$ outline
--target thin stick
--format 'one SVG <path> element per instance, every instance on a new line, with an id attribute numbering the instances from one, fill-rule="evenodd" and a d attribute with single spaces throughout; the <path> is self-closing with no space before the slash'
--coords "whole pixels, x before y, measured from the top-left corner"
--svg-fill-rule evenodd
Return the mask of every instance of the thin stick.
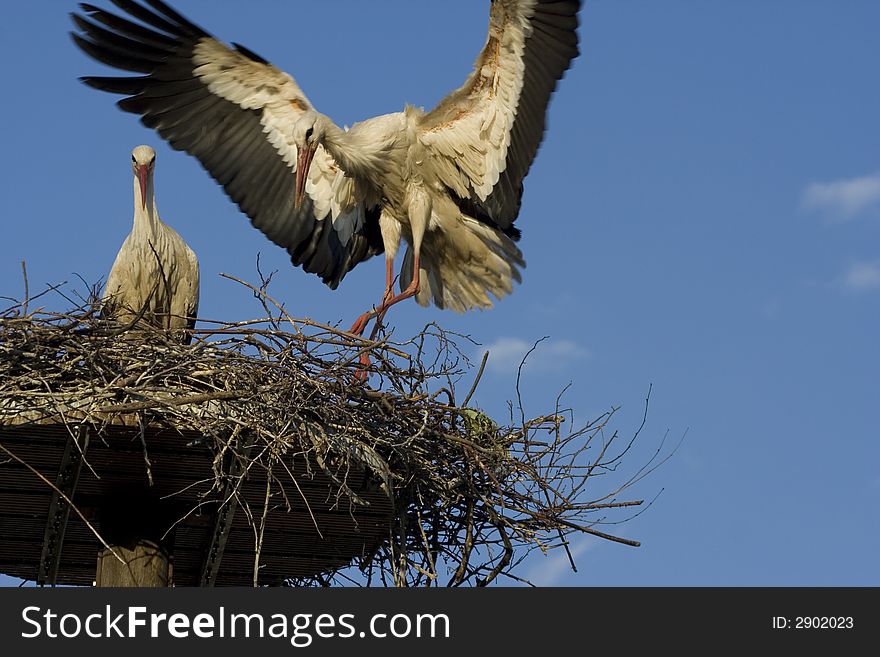
<path id="1" fill-rule="evenodd" d="M 28 307 L 30 298 L 29 289 L 29 285 L 26 265 L 26 261 L 22 259 L 21 264 L 24 286 L 24 298 L 21 304 L 22 308 L 22 314 L 27 317 L 28 314 Z"/>
<path id="2" fill-rule="evenodd" d="M 467 407 L 468 403 L 475 392 L 481 379 L 485 369 L 489 355 L 487 350 L 483 355 L 479 369 L 471 387 L 464 400 L 461 405 L 463 407 Z"/>
<path id="3" fill-rule="evenodd" d="M 130 413 L 160 407 L 169 407 L 193 404 L 200 404 L 207 401 L 228 400 L 235 400 L 253 394 L 253 391 L 237 390 L 197 394 L 168 399 L 151 400 L 127 404 L 99 407 L 96 411 L 102 413 Z"/>

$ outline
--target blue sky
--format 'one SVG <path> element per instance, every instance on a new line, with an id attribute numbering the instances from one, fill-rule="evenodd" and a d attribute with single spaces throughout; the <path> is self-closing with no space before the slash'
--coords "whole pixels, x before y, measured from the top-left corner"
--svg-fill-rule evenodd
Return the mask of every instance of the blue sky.
<path id="1" fill-rule="evenodd" d="M 658 498 L 647 512 L 610 530 L 643 542 L 639 549 L 587 539 L 575 541 L 579 573 L 571 573 L 560 556 L 530 558 L 519 573 L 543 585 L 880 585 L 880 449 L 877 430 L 880 315 L 880 87 L 878 83 L 880 4 L 867 0 L 684 1 L 591 0 L 582 11 L 582 52 L 551 103 L 548 134 L 526 183 L 519 226 L 527 265 L 522 284 L 493 310 L 461 316 L 408 304 L 391 312 L 396 336 L 404 339 L 430 320 L 471 336 L 494 354 L 476 401 L 491 414 L 504 418 L 516 375 L 510 368 L 538 338 L 549 336 L 525 367 L 523 389 L 527 413 L 542 414 L 569 382 L 565 399 L 582 421 L 621 405 L 613 426 L 627 436 L 638 426 L 649 385 L 653 387 L 647 427 L 623 468 L 641 466 L 667 432 L 672 442 L 688 433 L 676 456 L 631 491 L 632 497 Z M 129 150 L 142 142 L 157 147 L 157 207 L 200 255 L 203 317 L 232 320 L 257 317 L 260 309 L 219 272 L 254 280 L 255 255 L 261 252 L 264 268 L 279 270 L 272 289 L 294 314 L 347 325 L 382 293 L 383 258 L 358 266 L 335 292 L 288 263 L 286 254 L 259 234 L 191 157 L 169 150 L 159 138 L 113 106 L 113 97 L 83 87 L 76 77 L 103 71 L 75 49 L 67 34 L 73 2 L 21 3 L 7 10 L 0 31 L 6 88 L 0 114 L 3 238 L 0 242 L 0 296 L 21 294 L 20 260 L 28 262 L 31 288 L 81 277 L 93 283 L 106 275 L 132 220 Z M 293 75 L 316 106 L 341 124 L 400 109 L 406 102 L 429 107 L 464 80 L 485 37 L 487 3 L 461 0 L 432 3 L 407 0 L 313 2 L 176 0 L 175 6 L 220 38 L 243 43 Z"/>

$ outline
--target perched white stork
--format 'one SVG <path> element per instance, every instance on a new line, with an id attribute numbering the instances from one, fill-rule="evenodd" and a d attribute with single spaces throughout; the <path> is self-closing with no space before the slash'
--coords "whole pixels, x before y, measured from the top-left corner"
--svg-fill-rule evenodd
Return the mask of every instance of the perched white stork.
<path id="1" fill-rule="evenodd" d="M 195 254 L 180 236 L 160 219 L 156 205 L 154 190 L 155 152 L 153 148 L 143 145 L 132 150 L 131 164 L 134 181 L 134 212 L 133 227 L 119 251 L 109 274 L 104 292 L 102 314 L 124 322 L 132 322 L 140 315 L 141 320 L 157 327 L 173 331 L 193 327 L 199 303 L 199 264 Z M 182 339 L 188 343 L 192 336 L 184 335 Z"/>
<path id="2" fill-rule="evenodd" d="M 112 0 L 127 16 L 118 16 L 88 4 L 80 5 L 87 16 L 72 15 L 81 33 L 73 36 L 80 48 L 94 58 L 115 68 L 143 74 L 135 77 L 83 77 L 93 88 L 128 96 L 118 103 L 123 110 L 141 115 L 144 124 L 157 130 L 173 147 L 194 155 L 260 231 L 288 251 L 294 264 L 318 275 L 333 289 L 355 265 L 384 250 L 387 259 L 385 296 L 378 308 L 361 316 L 351 330 L 361 333 L 372 315 L 382 316 L 391 304 L 416 295 L 420 304 L 462 311 L 493 306 L 493 299 L 509 294 L 525 263 L 515 243 L 521 234 L 513 224 L 519 212 L 525 178 L 544 134 L 547 105 L 555 86 L 578 52 L 577 25 L 581 0 L 491 0 L 488 38 L 466 83 L 429 112 L 409 106 L 404 111 L 368 119 L 344 131 L 314 108 L 292 77 L 241 45 L 229 48 L 160 0 Z M 401 294 L 393 295 L 393 262 L 402 235 L 408 246 L 400 276 Z"/>

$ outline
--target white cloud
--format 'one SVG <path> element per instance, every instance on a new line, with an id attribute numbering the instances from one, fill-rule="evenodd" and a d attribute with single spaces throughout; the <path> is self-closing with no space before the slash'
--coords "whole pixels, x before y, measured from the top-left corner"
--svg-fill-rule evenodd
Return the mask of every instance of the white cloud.
<path id="1" fill-rule="evenodd" d="M 536 371 L 558 371 L 569 365 L 572 361 L 587 358 L 590 354 L 582 345 L 570 340 L 556 340 L 548 339 L 538 344 L 535 350 L 529 355 L 523 370 Z M 500 337 L 490 344 L 477 350 L 480 359 L 486 350 L 490 355 L 486 366 L 494 372 L 507 374 L 516 372 L 523 359 L 535 343 L 513 337 Z"/>
<path id="2" fill-rule="evenodd" d="M 873 206 L 880 206 L 880 171 L 873 174 L 856 178 L 822 183 L 814 183 L 809 185 L 803 194 L 802 202 L 804 209 L 825 212 L 835 219 L 842 220 L 850 219 Z"/>
<path id="3" fill-rule="evenodd" d="M 562 547 L 554 549 L 548 556 L 540 555 L 533 557 L 535 565 L 526 572 L 524 577 L 536 586 L 548 587 L 563 584 L 565 579 L 574 575 L 568 556 Z M 576 565 L 581 569 L 584 565 L 579 562 L 579 558 L 598 545 L 599 539 L 589 536 L 584 536 L 570 543 L 569 549 Z"/>
<path id="4" fill-rule="evenodd" d="M 880 262 L 859 262 L 850 266 L 843 278 L 843 284 L 847 289 L 855 291 L 865 291 L 880 288 Z"/>

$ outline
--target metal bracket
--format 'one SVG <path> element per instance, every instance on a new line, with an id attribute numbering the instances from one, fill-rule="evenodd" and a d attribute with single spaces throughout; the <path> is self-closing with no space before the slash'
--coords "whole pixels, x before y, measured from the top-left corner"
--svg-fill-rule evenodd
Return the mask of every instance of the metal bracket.
<path id="1" fill-rule="evenodd" d="M 87 425 L 76 425 L 68 438 L 59 468 L 51 501 L 44 536 L 41 558 L 36 582 L 40 586 L 56 586 L 61 557 L 63 542 L 70 511 L 70 505 L 67 500 L 73 500 L 89 443 L 89 429 Z"/>
<path id="2" fill-rule="evenodd" d="M 239 459 L 236 448 L 230 449 L 230 469 L 215 518 L 214 527 L 210 538 L 200 579 L 200 587 L 213 587 L 217 579 L 226 545 L 233 523 L 237 507 L 235 493 L 240 484 L 240 477 L 244 472 L 251 448 L 245 447 Z"/>

